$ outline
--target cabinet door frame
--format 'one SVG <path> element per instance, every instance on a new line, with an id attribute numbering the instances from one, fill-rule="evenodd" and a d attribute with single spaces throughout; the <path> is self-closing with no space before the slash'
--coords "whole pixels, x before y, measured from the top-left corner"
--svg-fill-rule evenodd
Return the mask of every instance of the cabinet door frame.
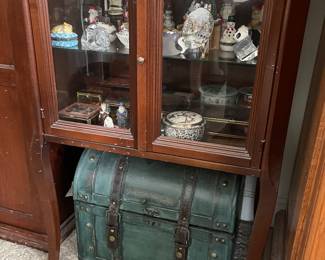
<path id="1" fill-rule="evenodd" d="M 246 147 L 238 147 L 216 144 L 187 141 L 172 138 L 168 138 L 160 135 L 162 87 L 162 39 L 161 35 L 163 28 L 161 23 L 153 21 L 162 21 L 163 17 L 164 4 L 163 0 L 156 1 L 149 1 L 148 6 L 148 12 L 154 13 L 149 18 L 150 29 L 148 37 L 150 46 L 149 49 L 150 64 L 148 74 L 148 100 L 151 100 L 148 118 L 148 151 L 165 154 L 171 154 L 176 156 L 199 159 L 205 161 L 216 162 L 257 169 L 261 168 L 261 160 L 265 144 L 266 128 L 269 116 L 269 111 L 274 77 L 276 73 L 276 66 L 281 29 L 284 15 L 285 3 L 279 0 L 265 0 L 263 27 L 259 52 L 259 61 L 256 68 L 256 77 L 254 88 L 252 110 L 250 117 Z"/>
<path id="2" fill-rule="evenodd" d="M 40 89 L 41 111 L 44 132 L 46 136 L 55 137 L 66 140 L 74 140 L 84 142 L 84 147 L 90 147 L 89 142 L 101 143 L 118 147 L 123 147 L 127 149 L 137 149 L 144 152 L 146 145 L 146 132 L 142 130 L 146 125 L 144 110 L 146 93 L 146 73 L 147 61 L 143 64 L 136 64 L 137 57 L 146 57 L 146 15 L 141 15 L 141 11 L 146 4 L 146 0 L 130 1 L 130 24 L 131 28 L 130 46 L 134 46 L 130 50 L 130 73 L 132 77 L 130 84 L 130 98 L 132 109 L 132 130 L 114 129 L 108 129 L 98 126 L 88 125 L 59 120 L 58 115 L 58 100 L 57 102 L 54 62 L 51 43 L 48 7 L 48 0 L 29 0 L 32 25 L 37 64 L 37 70 Z"/>

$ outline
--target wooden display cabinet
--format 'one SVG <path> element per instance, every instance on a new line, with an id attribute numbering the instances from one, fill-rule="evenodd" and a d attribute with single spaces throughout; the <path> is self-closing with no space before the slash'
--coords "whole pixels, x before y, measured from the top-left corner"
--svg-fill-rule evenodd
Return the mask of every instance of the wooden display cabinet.
<path id="1" fill-rule="evenodd" d="M 208 43 L 208 51 L 196 47 L 181 54 L 176 43 L 169 49 L 162 43 L 168 40 L 168 30 L 167 9 L 171 11 L 176 26 L 182 24 L 191 1 L 186 0 L 178 1 L 148 0 L 122 1 L 122 13 L 112 16 L 111 10 L 105 7 L 104 0 L 29 0 L 30 18 L 33 34 L 41 104 L 40 108 L 45 144 L 51 142 L 164 161 L 224 171 L 235 174 L 258 176 L 260 181 L 259 200 L 248 253 L 248 259 L 259 259 L 262 253 L 275 206 L 283 151 L 307 10 L 309 1 L 305 0 L 297 4 L 292 1 L 272 0 L 252 0 L 233 4 L 231 16 L 222 5 L 223 1 L 212 1 L 211 12 L 215 23 L 211 25 L 213 33 Z M 250 61 L 239 61 L 232 52 L 227 52 L 219 44 L 220 32 L 225 30 L 228 22 L 236 21 L 236 30 L 242 25 L 250 26 L 252 38 L 258 47 L 258 58 Z M 115 128 L 104 127 L 96 109 L 91 111 L 91 117 L 81 120 L 66 115 L 73 110 L 70 106 L 79 102 L 77 98 L 79 92 L 93 94 L 92 98 L 85 98 L 84 105 L 99 96 L 106 102 Z M 188 120 L 195 122 L 194 126 L 204 125 L 204 131 L 199 140 L 188 140 L 174 137 L 164 124 L 168 114 L 176 111 L 190 111 L 196 113 L 189 117 L 174 118 L 178 123 L 183 120 L 188 125 Z M 99 24 L 92 24 L 94 17 L 88 17 L 88 10 L 99 12 L 98 22 L 106 22 L 108 16 L 122 38 L 127 27 L 129 35 L 129 50 L 123 40 L 109 33 L 112 28 L 111 24 L 104 26 L 104 39 L 111 39 L 111 45 L 102 43 L 103 38 L 92 41 L 90 28 L 98 30 Z M 51 30 L 64 22 L 71 24 L 79 42 L 72 48 L 51 47 L 54 41 L 70 43 L 77 38 L 66 28 L 69 38 L 51 34 Z M 48 230 L 52 236 L 50 255 L 55 260 L 58 256 L 58 228 L 56 219 L 57 213 L 53 212 L 48 215 L 54 219 Z M 252 95 L 247 97 L 244 91 L 251 88 Z M 183 30 L 177 27 L 176 40 Z M 42 156 L 47 157 L 46 144 Z M 205 99 L 204 94 L 214 97 Z M 118 113 L 119 109 L 129 114 Z M 262 17 L 260 24 L 257 17 Z M 60 31 L 64 27 L 54 29 Z M 205 34 L 200 30 L 199 35 Z"/>

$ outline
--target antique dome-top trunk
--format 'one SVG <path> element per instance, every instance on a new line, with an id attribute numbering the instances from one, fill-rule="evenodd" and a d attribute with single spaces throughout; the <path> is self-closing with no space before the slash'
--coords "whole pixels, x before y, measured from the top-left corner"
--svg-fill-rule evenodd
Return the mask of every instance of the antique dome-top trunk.
<path id="1" fill-rule="evenodd" d="M 235 221 L 238 205 L 238 196 L 240 177 L 196 168 L 187 167 L 155 161 L 123 156 L 91 150 L 85 150 L 78 165 L 73 186 L 74 194 L 79 255 L 79 259 L 138 259 L 147 260 L 190 259 L 194 260 L 209 259 L 230 259 L 232 255 Z"/>

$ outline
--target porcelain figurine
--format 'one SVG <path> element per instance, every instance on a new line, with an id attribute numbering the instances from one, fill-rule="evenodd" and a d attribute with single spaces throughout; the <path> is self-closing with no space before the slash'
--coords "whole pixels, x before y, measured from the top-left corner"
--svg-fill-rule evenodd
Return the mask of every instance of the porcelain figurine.
<path id="1" fill-rule="evenodd" d="M 63 48 L 74 48 L 78 46 L 78 36 L 77 34 L 73 32 L 73 26 L 69 24 L 64 22 L 63 24 L 54 27 L 51 31 L 52 46 L 54 47 Z"/>
<path id="2" fill-rule="evenodd" d="M 106 118 L 110 111 L 110 107 L 108 103 L 107 102 L 103 102 L 102 104 L 101 102 L 100 109 L 101 107 L 99 114 L 98 119 L 101 125 L 104 125 L 104 122 Z"/>
<path id="3" fill-rule="evenodd" d="M 128 112 L 123 103 L 120 103 L 116 113 L 117 119 L 117 125 L 121 128 L 126 128 L 128 123 Z"/>
<path id="4" fill-rule="evenodd" d="M 104 121 L 104 127 L 107 128 L 112 128 L 116 127 L 114 125 L 113 119 L 110 117 L 110 113 L 107 113 L 106 117 Z"/>
<path id="5" fill-rule="evenodd" d="M 175 22 L 173 20 L 172 10 L 167 10 L 169 9 L 165 10 L 164 16 L 164 20 L 163 25 L 165 30 L 170 30 L 170 31 L 174 29 L 175 29 Z"/>
<path id="6" fill-rule="evenodd" d="M 90 7 L 89 12 L 88 10 L 89 16 L 88 20 L 89 24 L 93 24 L 97 22 L 98 22 L 99 14 L 99 12 L 95 6 L 91 6 L 93 7 Z"/>
<path id="7" fill-rule="evenodd" d="M 114 25 L 102 23 L 103 22 L 99 22 L 95 24 L 90 24 L 85 30 L 81 39 L 82 48 L 85 50 L 106 51 L 108 51 L 112 42 L 116 39 L 116 28 Z"/>
<path id="8" fill-rule="evenodd" d="M 231 52 L 234 50 L 234 45 L 236 42 L 234 38 L 236 31 L 235 26 L 234 17 L 230 16 L 227 22 L 220 41 L 220 48 L 222 51 Z"/>
<path id="9" fill-rule="evenodd" d="M 209 40 L 213 30 L 214 25 L 214 21 L 212 16 L 210 12 L 204 8 L 200 7 L 195 10 L 189 14 L 184 24 L 182 31 L 182 37 L 179 38 L 178 43 L 182 49 L 181 53 L 183 54 L 187 51 L 198 50 L 202 52 L 203 57 L 207 51 L 208 44 L 207 44 Z"/>

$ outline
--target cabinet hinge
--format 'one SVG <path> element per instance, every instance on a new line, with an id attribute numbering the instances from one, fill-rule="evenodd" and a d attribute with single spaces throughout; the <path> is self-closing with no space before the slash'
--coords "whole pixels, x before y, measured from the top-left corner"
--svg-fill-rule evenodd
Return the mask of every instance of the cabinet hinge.
<path id="1" fill-rule="evenodd" d="M 44 110 L 42 107 L 40 110 L 42 120 L 43 119 L 45 119 L 45 115 Z"/>

